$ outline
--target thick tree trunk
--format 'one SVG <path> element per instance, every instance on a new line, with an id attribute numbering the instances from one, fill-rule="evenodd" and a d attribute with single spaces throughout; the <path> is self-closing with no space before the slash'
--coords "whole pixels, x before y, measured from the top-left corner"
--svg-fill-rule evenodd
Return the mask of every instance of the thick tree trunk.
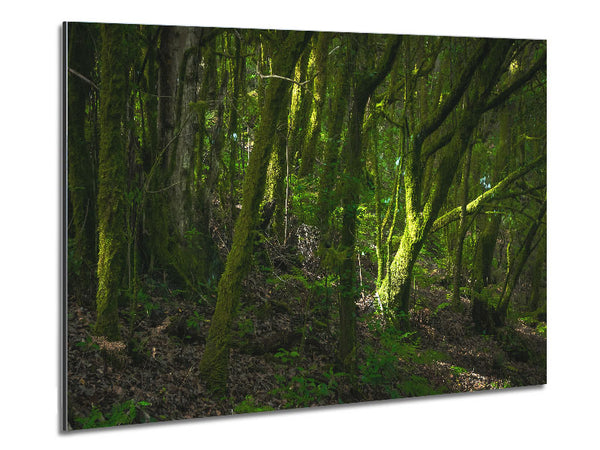
<path id="1" fill-rule="evenodd" d="M 351 374 L 355 374 L 357 369 L 356 348 L 356 300 L 358 291 L 356 285 L 355 252 L 354 248 L 356 239 L 357 219 L 357 209 L 359 202 L 361 163 L 361 135 L 362 123 L 367 97 L 354 98 L 355 103 L 351 113 L 349 128 L 349 140 L 346 153 L 347 163 L 347 170 L 345 176 L 345 187 L 342 193 L 342 201 L 343 213 L 340 246 L 344 253 L 340 271 L 340 300 L 339 309 L 340 323 L 339 360 L 344 371 Z"/>
<path id="2" fill-rule="evenodd" d="M 150 270 L 159 269 L 171 271 L 173 263 L 171 255 L 173 221 L 164 219 L 172 216 L 168 208 L 172 203 L 173 190 L 171 186 L 171 177 L 169 171 L 169 163 L 173 158 L 170 154 L 175 153 L 176 129 L 177 120 L 176 113 L 176 105 L 179 71 L 184 56 L 185 42 L 188 32 L 185 27 L 176 27 L 166 26 L 160 28 L 160 46 L 157 52 L 158 68 L 156 114 L 156 148 L 152 148 L 151 165 L 148 175 L 148 189 L 146 200 L 145 226 L 148 233 L 148 242 L 147 246 L 150 250 Z M 154 76 L 149 76 L 149 81 L 153 81 Z"/>
<path id="3" fill-rule="evenodd" d="M 189 288 L 196 289 L 209 278 L 209 262 L 213 259 L 214 247 L 208 228 L 208 196 L 207 189 L 210 177 L 218 170 L 217 164 L 211 164 L 208 173 L 203 173 L 207 152 L 210 156 L 211 149 L 205 146 L 205 137 L 210 135 L 206 127 L 206 113 L 209 107 L 209 100 L 216 98 L 216 58 L 213 51 L 215 43 L 211 42 L 212 48 L 207 47 L 204 56 L 204 75 L 200 83 L 200 47 L 204 30 L 200 29 L 182 28 L 180 35 L 182 57 L 178 71 L 177 101 L 175 106 L 177 135 L 173 149 L 169 154 L 171 196 L 170 209 L 173 230 L 172 234 L 173 244 L 170 250 L 171 260 L 178 274 Z"/>
<path id="4" fill-rule="evenodd" d="M 492 280 L 492 264 L 502 217 L 498 214 L 494 214 L 490 219 L 485 215 L 483 222 L 483 228 L 479 234 L 475 256 L 475 260 L 474 275 L 476 290 L 480 291 L 484 287 L 490 284 Z"/>
<path id="5" fill-rule="evenodd" d="M 389 267 L 389 269 L 379 288 L 378 292 L 382 303 L 388 307 L 392 315 L 392 319 L 396 321 L 399 326 L 403 327 L 407 324 L 412 274 L 415 263 L 424 243 L 425 225 L 418 223 L 407 223 L 400 241 L 400 245 Z"/>
<path id="6" fill-rule="evenodd" d="M 102 25 L 101 81 L 100 102 L 100 148 L 98 210 L 99 253 L 98 264 L 97 318 L 95 333 L 116 341 L 119 337 L 118 303 L 121 295 L 124 266 L 125 238 L 125 223 L 124 214 L 126 207 L 124 202 L 125 180 L 127 165 L 127 157 L 124 138 L 121 131 L 126 114 L 126 104 L 128 96 L 127 83 L 127 68 L 125 64 L 125 44 L 124 27 L 117 25 Z"/>

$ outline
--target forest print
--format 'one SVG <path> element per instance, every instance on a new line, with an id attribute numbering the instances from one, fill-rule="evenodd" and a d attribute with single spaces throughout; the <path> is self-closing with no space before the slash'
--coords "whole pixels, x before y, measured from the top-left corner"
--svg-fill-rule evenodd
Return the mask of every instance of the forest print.
<path id="1" fill-rule="evenodd" d="M 513 387 L 546 383 L 546 41 L 532 40 L 83 23 L 66 23 L 65 27 L 67 244 L 66 347 L 67 406 L 65 429 L 78 429 Z"/>

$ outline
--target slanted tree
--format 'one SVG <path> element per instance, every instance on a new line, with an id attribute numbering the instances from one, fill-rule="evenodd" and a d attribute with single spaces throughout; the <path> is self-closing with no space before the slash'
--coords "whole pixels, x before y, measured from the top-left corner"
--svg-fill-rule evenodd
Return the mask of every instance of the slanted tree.
<path id="1" fill-rule="evenodd" d="M 514 261 L 509 265 L 505 282 L 500 300 L 496 309 L 496 319 L 499 325 L 503 325 L 506 320 L 510 302 L 517 283 L 527 261 L 538 242 L 540 242 L 541 238 L 536 241 L 536 236 L 542 227 L 543 222 L 546 212 L 546 202 L 545 199 L 543 203 L 539 208 L 537 216 L 535 220 L 531 222 L 524 239 L 514 257 Z"/>
<path id="2" fill-rule="evenodd" d="M 229 362 L 229 353 L 231 346 L 231 328 L 237 314 L 242 283 L 250 264 L 260 204 L 263 198 L 267 167 L 279 116 L 285 113 L 285 100 L 287 91 L 290 87 L 290 82 L 280 77 L 289 78 L 304 47 L 309 34 L 304 32 L 283 32 L 277 31 L 271 35 L 279 44 L 273 55 L 271 66 L 273 71 L 266 87 L 264 103 L 260 110 L 261 120 L 256 135 L 244 181 L 243 192 L 242 209 L 236 221 L 232 246 L 226 261 L 223 275 L 219 281 L 217 303 L 212 319 L 205 349 L 200 362 L 200 372 L 202 380 L 212 391 L 221 392 L 226 391 Z"/>

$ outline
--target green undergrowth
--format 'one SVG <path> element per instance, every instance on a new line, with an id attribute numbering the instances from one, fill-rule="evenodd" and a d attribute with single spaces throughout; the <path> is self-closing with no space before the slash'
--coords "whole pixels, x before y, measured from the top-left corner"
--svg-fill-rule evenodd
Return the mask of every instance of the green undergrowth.
<path id="1" fill-rule="evenodd" d="M 422 349 L 420 341 L 415 332 L 401 332 L 390 326 L 384 327 L 380 322 L 375 320 L 368 324 L 377 344 L 370 344 L 365 347 L 365 360 L 359 367 L 360 375 L 360 381 L 364 384 L 378 387 L 384 390 L 391 398 L 408 397 L 443 393 L 444 390 L 431 385 L 429 381 L 421 376 L 415 375 L 414 370 L 417 366 L 429 365 L 439 361 L 447 361 L 450 357 L 442 352 L 429 349 Z"/>
<path id="2" fill-rule="evenodd" d="M 273 355 L 282 365 L 291 370 L 286 375 L 278 374 L 274 375 L 278 385 L 271 393 L 284 400 L 284 408 L 295 408 L 338 403 L 342 403 L 339 394 L 339 390 L 348 375 L 342 372 L 334 372 L 333 366 L 321 374 L 309 368 L 302 367 L 300 354 L 296 350 L 289 351 L 283 348 Z"/>
<path id="3" fill-rule="evenodd" d="M 273 411 L 275 409 L 272 407 L 267 405 L 263 406 L 259 405 L 256 399 L 251 395 L 247 395 L 244 400 L 236 405 L 233 410 L 235 414 L 239 414 L 257 412 L 269 411 Z"/>
<path id="4" fill-rule="evenodd" d="M 97 406 L 93 406 L 89 415 L 85 417 L 76 417 L 75 421 L 82 429 L 86 429 L 108 427 L 138 423 L 152 422 L 157 420 L 151 418 L 145 411 L 145 408 L 151 405 L 149 402 L 141 401 L 136 401 L 131 399 L 121 403 L 115 404 L 107 414 L 103 414 Z"/>

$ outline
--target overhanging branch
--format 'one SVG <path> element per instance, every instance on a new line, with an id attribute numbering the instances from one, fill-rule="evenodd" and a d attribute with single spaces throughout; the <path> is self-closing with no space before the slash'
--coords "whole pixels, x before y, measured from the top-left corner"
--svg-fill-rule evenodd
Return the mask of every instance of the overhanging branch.
<path id="1" fill-rule="evenodd" d="M 479 212 L 487 201 L 495 200 L 500 193 L 518 179 L 525 175 L 541 163 L 545 161 L 545 154 L 537 158 L 529 164 L 514 171 L 490 189 L 469 203 L 466 209 L 466 214 L 473 214 Z M 447 212 L 447 213 L 435 220 L 432 226 L 431 232 L 437 231 L 452 222 L 459 219 L 461 210 L 460 206 Z"/>
<path id="2" fill-rule="evenodd" d="M 544 51 L 543 55 L 536 61 L 532 67 L 520 76 L 509 86 L 484 105 L 482 112 L 485 112 L 503 104 L 512 94 L 523 86 L 533 78 L 536 73 L 546 67 L 546 51 Z"/>

